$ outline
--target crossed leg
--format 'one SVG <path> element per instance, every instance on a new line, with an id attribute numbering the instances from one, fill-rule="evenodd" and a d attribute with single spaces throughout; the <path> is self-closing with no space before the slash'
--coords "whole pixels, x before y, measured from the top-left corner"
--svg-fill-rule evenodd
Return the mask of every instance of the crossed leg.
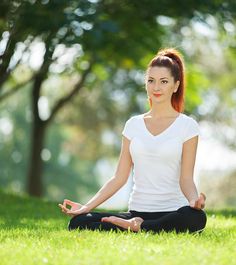
<path id="1" fill-rule="evenodd" d="M 69 230 L 77 229 L 77 228 L 94 230 L 99 229 L 107 231 L 114 230 L 120 230 L 124 231 L 128 229 L 132 231 L 137 232 L 141 230 L 157 232 L 164 231 L 168 232 L 174 230 L 177 232 L 185 232 L 187 231 L 192 232 L 201 231 L 205 227 L 207 219 L 204 210 L 199 210 L 193 209 L 189 206 L 185 206 L 178 209 L 177 211 L 169 212 L 145 213 L 132 211 L 123 213 L 104 213 L 92 212 L 73 217 L 70 221 L 68 226 Z"/>
<path id="2" fill-rule="evenodd" d="M 74 217 L 69 221 L 68 228 L 69 230 L 73 230 L 78 228 L 83 229 L 87 229 L 92 230 L 99 229 L 107 231 L 113 230 L 117 231 L 118 230 L 125 230 L 125 229 L 118 225 L 113 224 L 108 222 L 102 222 L 101 219 L 105 217 L 110 217 L 110 216 L 123 218 L 123 220 L 132 218 L 133 214 L 129 212 L 111 213 L 113 212 L 90 212 L 88 213 L 79 215 Z"/>
<path id="3" fill-rule="evenodd" d="M 205 212 L 202 210 L 197 210 L 192 208 L 188 206 L 184 206 L 175 211 L 168 213 L 161 217 L 158 217 L 159 213 L 157 213 L 157 218 L 150 220 L 145 220 L 139 217 L 136 217 L 126 220 L 122 218 L 114 216 L 106 217 L 102 218 L 101 222 L 109 222 L 113 224 L 117 225 L 125 229 L 129 229 L 132 231 L 137 232 L 141 230 L 151 231 L 156 232 L 165 231 L 167 232 L 175 230 L 177 232 L 187 232 L 185 231 L 194 232 L 200 232 L 204 229 L 207 220 Z"/>
<path id="4" fill-rule="evenodd" d="M 121 227 L 125 229 L 130 229 L 131 231 L 138 232 L 140 229 L 141 225 L 144 220 L 140 217 L 135 217 L 127 220 L 119 217 L 113 216 L 109 216 L 111 217 L 104 217 L 100 220 L 103 222 L 109 222 L 116 225 Z"/>

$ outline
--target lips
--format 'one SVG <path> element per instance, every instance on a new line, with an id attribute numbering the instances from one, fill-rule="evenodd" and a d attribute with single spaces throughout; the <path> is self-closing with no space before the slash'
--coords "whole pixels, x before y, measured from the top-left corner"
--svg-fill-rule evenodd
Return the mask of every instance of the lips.
<path id="1" fill-rule="evenodd" d="M 159 97 L 163 94 L 152 94 L 156 97 Z"/>

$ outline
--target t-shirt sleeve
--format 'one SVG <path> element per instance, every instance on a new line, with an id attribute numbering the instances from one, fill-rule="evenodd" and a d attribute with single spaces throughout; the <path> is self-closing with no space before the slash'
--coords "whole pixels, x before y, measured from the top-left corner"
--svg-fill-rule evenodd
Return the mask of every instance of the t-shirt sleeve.
<path id="1" fill-rule="evenodd" d="M 200 135 L 200 130 L 198 122 L 192 118 L 190 118 L 187 125 L 184 133 L 184 137 L 183 138 L 184 142 L 194 137 L 195 136 Z"/>
<path id="2" fill-rule="evenodd" d="M 133 138 L 134 130 L 133 126 L 132 125 L 132 118 L 128 119 L 130 120 L 127 120 L 123 129 L 122 134 L 124 136 L 130 140 Z"/>

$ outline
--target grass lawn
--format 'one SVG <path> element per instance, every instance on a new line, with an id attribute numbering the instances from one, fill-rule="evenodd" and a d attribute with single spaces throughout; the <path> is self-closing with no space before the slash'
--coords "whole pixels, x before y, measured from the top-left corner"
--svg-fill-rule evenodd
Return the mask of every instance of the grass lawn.
<path id="1" fill-rule="evenodd" d="M 148 264 L 169 265 L 198 264 L 231 265 L 236 264 L 236 209 L 206 210 L 208 217 L 207 227 L 203 233 L 199 234 L 184 234 L 166 233 L 156 234 L 141 232 L 142 233 L 123 232 L 87 231 L 67 231 L 67 225 L 69 218 L 61 213 L 56 203 L 48 202 L 38 199 L 18 196 L 4 193 L 0 191 L 0 264 L 3 265 L 59 264 L 78 265 L 89 264 L 93 265 L 118 264 L 140 264 L 144 265 Z"/>

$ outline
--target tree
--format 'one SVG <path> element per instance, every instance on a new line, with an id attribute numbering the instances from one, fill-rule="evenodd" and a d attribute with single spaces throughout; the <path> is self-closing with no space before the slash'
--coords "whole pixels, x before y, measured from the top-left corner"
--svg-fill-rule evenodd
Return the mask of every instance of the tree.
<path id="1" fill-rule="evenodd" d="M 156 1 L 88 1 L 84 0 L 78 1 L 54 0 L 46 2 L 34 1 L 6 1 L 2 2 L 0 18 L 2 22 L 0 26 L 3 32 L 2 37 L 5 42 L 5 49 L 1 52 L 0 77 L 0 89 L 4 90 L 4 84 L 8 81 L 14 84 L 13 73 L 16 67 L 23 64 L 23 55 L 28 53 L 33 42 L 37 40 L 44 44 L 44 53 L 41 64 L 37 70 L 32 70 L 28 80 L 24 80 L 23 84 L 30 80 L 32 89 L 31 94 L 32 116 L 31 153 L 28 174 L 28 190 L 31 195 L 40 196 L 42 192 L 42 183 L 41 179 L 42 169 L 41 151 L 43 147 L 45 135 L 48 128 L 58 112 L 75 97 L 84 86 L 92 86 L 86 80 L 89 75 L 96 65 L 108 66 L 112 75 L 117 68 L 129 69 L 142 65 L 142 58 L 154 47 L 158 48 L 161 44 L 161 38 L 166 32 L 156 20 L 158 16 L 165 16 L 187 21 L 196 15 L 196 9 L 200 12 L 220 11 L 226 8 L 216 0 L 206 3 L 204 1 L 188 3 L 188 9 L 184 8 L 186 1 L 178 1 L 174 4 L 170 1 L 159 1 L 157 6 Z M 65 93 L 59 98 L 55 96 L 51 104 L 51 110 L 49 115 L 45 120 L 40 116 L 39 105 L 40 98 L 43 94 L 43 86 L 48 77 L 52 73 L 52 69 L 55 64 L 61 67 L 60 75 L 66 74 L 71 77 L 77 73 L 77 79 Z M 80 51 L 73 63 L 61 65 L 60 60 L 61 54 L 57 52 L 60 47 L 79 47 Z M 13 88 L 2 94 L 2 98 L 20 88 L 22 84 L 15 84 Z M 20 59 L 13 59 L 19 51 L 19 43 L 23 44 Z M 227 10 L 233 5 L 229 3 Z"/>

